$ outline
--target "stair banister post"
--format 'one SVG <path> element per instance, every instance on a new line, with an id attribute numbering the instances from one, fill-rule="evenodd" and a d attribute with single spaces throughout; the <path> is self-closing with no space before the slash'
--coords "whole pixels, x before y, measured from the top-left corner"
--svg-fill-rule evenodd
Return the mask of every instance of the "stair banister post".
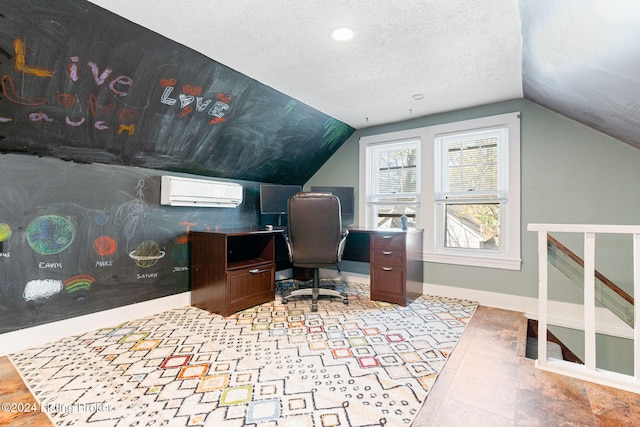
<path id="1" fill-rule="evenodd" d="M 587 232 L 584 235 L 584 315 L 585 347 L 585 367 L 591 371 L 596 371 L 596 339 L 595 316 L 595 233 Z"/>
<path id="2" fill-rule="evenodd" d="M 548 256 L 547 237 L 547 231 L 542 230 L 538 232 L 538 254 L 539 258 L 538 275 L 539 290 L 538 311 L 538 356 L 537 363 L 542 366 L 546 366 L 547 362 L 547 318 L 548 314 L 547 310 L 548 298 L 548 271 L 547 260 Z"/>
<path id="3" fill-rule="evenodd" d="M 634 328 L 633 332 L 634 340 L 634 372 L 635 380 L 640 382 L 640 304 L 637 302 L 640 301 L 640 233 L 634 233 L 633 236 L 633 273 L 634 287 Z"/>

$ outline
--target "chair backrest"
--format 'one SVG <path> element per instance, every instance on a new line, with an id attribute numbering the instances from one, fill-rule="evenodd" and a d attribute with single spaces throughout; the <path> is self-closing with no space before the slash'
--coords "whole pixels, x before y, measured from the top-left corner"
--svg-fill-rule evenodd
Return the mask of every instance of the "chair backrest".
<path id="1" fill-rule="evenodd" d="M 307 267 L 314 267 L 335 265 L 341 258 L 341 241 L 343 240 L 340 203 L 337 197 L 329 193 L 304 192 L 295 194 L 288 199 L 288 233 L 290 256 L 294 266 Z"/>

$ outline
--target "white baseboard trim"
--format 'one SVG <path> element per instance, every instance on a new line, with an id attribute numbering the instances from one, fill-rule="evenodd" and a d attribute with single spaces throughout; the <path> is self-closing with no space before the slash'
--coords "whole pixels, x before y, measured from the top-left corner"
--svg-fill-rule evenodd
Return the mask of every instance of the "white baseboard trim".
<path id="1" fill-rule="evenodd" d="M 535 363 L 536 368 L 550 372 L 583 380 L 635 393 L 640 393 L 640 382 L 633 376 L 605 370 L 601 369 L 590 370 L 584 365 L 578 364 L 563 360 L 553 359 L 548 359 L 544 365 L 537 359 Z"/>
<path id="2" fill-rule="evenodd" d="M 424 283 L 423 292 L 429 294 L 475 301 L 482 305 L 492 307 L 521 312 L 528 318 L 538 320 L 538 299 L 536 298 L 505 294 L 487 291 L 431 284 Z M 549 301 L 547 324 L 556 326 L 579 330 L 584 330 L 584 309 L 582 305 L 556 301 Z M 598 321 L 596 328 L 597 333 L 629 339 L 633 339 L 633 329 L 606 309 L 601 307 L 596 307 L 596 317 Z"/>
<path id="3" fill-rule="evenodd" d="M 174 295 L 90 314 L 14 331 L 0 335 L 0 357 L 4 355 L 73 335 L 84 333 L 93 330 L 113 326 L 123 322 L 143 317 L 171 309 L 190 305 L 191 293 L 185 292 Z M 538 298 L 526 297 L 472 289 L 424 283 L 422 293 L 434 295 L 475 301 L 482 305 L 521 312 L 528 318 L 538 319 Z M 551 301 L 548 310 L 548 324 L 579 330 L 583 330 L 583 309 L 581 305 Z M 633 339 L 633 329 L 605 309 L 598 307 L 596 310 L 599 321 L 596 329 L 597 333 L 625 338 Z M 349 272 L 342 272 L 339 276 L 337 270 L 321 269 L 321 278 L 334 279 L 370 284 L 369 275 Z"/>
<path id="4" fill-rule="evenodd" d="M 321 268 L 319 271 L 321 279 L 337 280 L 350 281 L 359 283 L 370 284 L 370 279 L 369 275 L 351 272 L 343 271 L 340 273 L 334 269 L 329 269 Z"/>
<path id="5" fill-rule="evenodd" d="M 43 344 L 66 337 L 79 334 L 98 329 L 115 326 L 123 322 L 143 317 L 171 309 L 190 305 L 191 295 L 190 291 L 178 294 L 94 313 L 23 329 L 14 331 L 0 335 L 0 357 L 26 348 Z"/>
<path id="6" fill-rule="evenodd" d="M 538 299 L 534 298 L 488 291 L 424 283 L 423 288 L 423 293 L 439 296 L 470 300 L 485 306 L 520 312 L 524 313 L 526 318 L 538 320 Z M 555 301 L 549 301 L 547 324 L 556 326 L 579 330 L 584 330 L 584 309 L 582 305 Z M 633 329 L 606 309 L 601 307 L 596 307 L 596 317 L 598 321 L 596 328 L 596 333 L 629 339 L 634 339 Z M 369 275 L 347 272 L 343 272 L 340 277 L 335 270 L 321 269 L 321 277 L 332 278 L 341 277 L 343 280 L 369 284 Z"/>
<path id="7" fill-rule="evenodd" d="M 281 280 L 285 280 L 292 277 L 293 273 L 293 269 L 289 267 L 289 269 L 277 271 L 275 275 L 275 280 L 277 281 Z"/>

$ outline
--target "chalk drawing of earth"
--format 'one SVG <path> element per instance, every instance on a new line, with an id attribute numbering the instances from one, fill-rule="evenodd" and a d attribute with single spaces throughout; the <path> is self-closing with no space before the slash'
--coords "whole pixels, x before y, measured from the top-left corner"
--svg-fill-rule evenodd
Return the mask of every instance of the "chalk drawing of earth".
<path id="1" fill-rule="evenodd" d="M 45 255 L 60 253 L 70 246 L 74 239 L 75 235 L 76 229 L 73 223 L 67 219 L 56 215 L 46 215 L 35 218 L 28 226 L 25 233 L 28 243 L 35 252 Z"/>

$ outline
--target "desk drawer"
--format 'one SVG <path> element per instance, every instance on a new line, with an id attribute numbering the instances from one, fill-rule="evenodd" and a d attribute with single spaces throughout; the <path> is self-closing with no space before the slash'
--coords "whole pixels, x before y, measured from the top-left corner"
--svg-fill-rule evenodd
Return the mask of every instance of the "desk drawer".
<path id="1" fill-rule="evenodd" d="M 371 251 L 371 258 L 370 263 L 375 264 L 381 266 L 386 266 L 405 267 L 405 252 L 401 250 L 384 250 L 372 248 Z"/>
<path id="2" fill-rule="evenodd" d="M 371 264 L 370 269 L 370 275 L 371 279 L 370 290 L 371 300 L 376 300 L 399 304 L 404 306 L 407 304 L 406 297 L 406 269 L 397 267 L 384 267 L 377 265 Z"/>
<path id="3" fill-rule="evenodd" d="M 275 288 L 274 284 L 275 268 L 273 264 L 267 264 L 240 270 L 230 271 L 227 275 L 227 304 L 230 314 L 259 304 L 273 300 L 275 297 Z"/>
<path id="4" fill-rule="evenodd" d="M 393 250 L 404 251 L 405 247 L 405 234 L 393 234 L 391 233 L 387 234 L 381 233 L 372 234 L 370 244 L 372 249 Z"/>

